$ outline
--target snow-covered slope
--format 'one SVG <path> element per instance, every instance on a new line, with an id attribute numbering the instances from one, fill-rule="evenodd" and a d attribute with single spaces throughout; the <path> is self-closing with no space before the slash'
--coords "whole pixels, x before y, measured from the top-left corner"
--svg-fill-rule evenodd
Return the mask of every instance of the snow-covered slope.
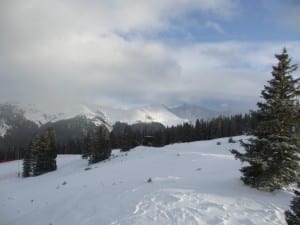
<path id="1" fill-rule="evenodd" d="M 168 224 L 173 225 L 273 225 L 285 224 L 284 215 L 284 210 L 288 208 L 292 195 L 289 191 L 277 191 L 273 193 L 264 193 L 243 185 L 239 178 L 240 162 L 235 160 L 228 150 L 232 148 L 239 148 L 238 144 L 228 144 L 228 138 L 183 144 L 170 145 L 163 148 L 153 148 L 139 147 L 125 154 L 115 150 L 110 160 L 94 164 L 90 170 L 85 170 L 88 162 L 75 155 L 61 155 L 58 159 L 58 170 L 41 176 L 22 179 L 17 177 L 18 168 L 22 168 L 19 161 L 0 164 L 0 225 L 39 225 L 43 224 L 62 225 L 93 225 L 97 224 L 106 225 L 164 225 Z M 146 182 L 150 177 L 153 182 Z M 222 142 L 221 146 L 215 143 Z M 239 139 L 245 137 L 235 137 Z"/>
<path id="2" fill-rule="evenodd" d="M 216 111 L 212 110 L 196 105 L 182 104 L 184 105 L 182 105 L 175 107 L 169 108 L 170 111 L 179 117 L 187 119 L 192 122 L 195 123 L 197 119 L 201 119 L 208 120 L 221 115 L 228 115 L 229 113 L 230 112 L 220 111 Z"/>

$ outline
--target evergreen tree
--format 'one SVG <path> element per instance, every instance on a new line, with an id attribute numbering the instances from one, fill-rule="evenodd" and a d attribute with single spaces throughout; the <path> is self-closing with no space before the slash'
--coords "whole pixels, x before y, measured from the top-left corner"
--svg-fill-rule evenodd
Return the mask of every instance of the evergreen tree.
<path id="1" fill-rule="evenodd" d="M 47 132 L 47 137 L 48 147 L 47 146 L 48 153 L 47 151 L 48 155 L 49 171 L 56 170 L 57 166 L 56 164 L 57 150 L 56 137 L 55 130 L 53 126 L 49 126 Z"/>
<path id="2" fill-rule="evenodd" d="M 300 112 L 297 98 L 300 94 L 299 79 L 294 79 L 291 74 L 297 69 L 296 65 L 291 64 L 291 60 L 288 55 L 285 48 L 282 53 L 275 56 L 278 61 L 278 65 L 273 67 L 272 78 L 268 83 L 262 93 L 264 101 L 257 104 L 259 108 L 256 117 L 258 124 L 257 128 L 251 133 L 256 137 L 248 140 L 250 141 L 242 144 L 245 149 L 245 153 L 241 153 L 235 150 L 232 151 L 236 158 L 250 164 L 240 169 L 243 174 L 241 180 L 246 184 L 261 190 L 270 191 L 281 188 L 286 185 L 296 181 L 299 158 L 297 154 L 299 151 L 299 141 L 296 135 L 295 127 L 299 121 Z"/>
<path id="3" fill-rule="evenodd" d="M 85 159 L 90 157 L 92 150 L 92 145 L 93 145 L 92 141 L 92 137 L 90 133 L 89 131 L 84 139 L 84 144 L 82 154 L 82 158 Z"/>
<path id="4" fill-rule="evenodd" d="M 133 133 L 131 128 L 127 123 L 124 128 L 121 142 L 121 151 L 129 151 L 133 146 Z"/>
<path id="5" fill-rule="evenodd" d="M 93 146 L 90 158 L 89 159 L 89 163 L 95 163 L 106 159 L 110 157 L 112 149 L 111 148 L 110 138 L 110 134 L 108 130 L 105 125 L 101 125 L 97 128 L 93 143 Z"/>
<path id="6" fill-rule="evenodd" d="M 46 133 L 37 135 L 32 142 L 30 146 L 31 160 L 31 169 L 34 176 L 38 175 L 51 171 L 56 170 L 57 166 L 56 167 L 57 147 L 55 135 L 55 131 L 53 127 L 49 127 Z"/>
<path id="7" fill-rule="evenodd" d="M 300 223 L 300 192 L 296 190 L 294 191 L 295 195 L 295 196 L 291 203 L 291 211 L 285 211 L 286 220 L 288 225 L 299 225 Z M 300 186 L 298 182 L 298 184 L 298 189 Z"/>
<path id="8" fill-rule="evenodd" d="M 43 135 L 40 135 L 38 144 L 37 161 L 37 167 L 38 169 L 37 174 L 41 174 L 51 171 L 49 161 L 50 163 L 49 156 L 49 147 L 48 138 L 46 134 L 41 134 Z"/>
<path id="9" fill-rule="evenodd" d="M 41 140 L 40 141 L 41 136 L 39 135 L 37 135 L 33 140 L 30 146 L 31 154 L 32 152 L 32 166 L 31 164 L 33 175 L 35 176 L 41 174 L 40 163 L 38 163 L 39 161 L 40 144 Z"/>
<path id="10" fill-rule="evenodd" d="M 23 164 L 23 171 L 22 176 L 25 177 L 29 177 L 31 175 L 32 167 L 32 156 L 30 148 L 29 149 L 25 151 L 24 155 Z"/>

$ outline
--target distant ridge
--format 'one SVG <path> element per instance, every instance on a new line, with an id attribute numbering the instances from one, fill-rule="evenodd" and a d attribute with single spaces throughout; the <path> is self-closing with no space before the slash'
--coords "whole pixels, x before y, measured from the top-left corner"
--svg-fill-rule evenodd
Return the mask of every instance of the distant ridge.
<path id="1" fill-rule="evenodd" d="M 169 110 L 177 116 L 181 118 L 186 119 L 193 123 L 195 123 L 197 119 L 209 120 L 215 117 L 222 116 L 220 115 L 226 116 L 230 115 L 230 112 L 228 111 L 217 111 L 206 108 L 201 106 L 189 104 L 182 104 L 182 105 L 175 107 L 169 108 Z"/>

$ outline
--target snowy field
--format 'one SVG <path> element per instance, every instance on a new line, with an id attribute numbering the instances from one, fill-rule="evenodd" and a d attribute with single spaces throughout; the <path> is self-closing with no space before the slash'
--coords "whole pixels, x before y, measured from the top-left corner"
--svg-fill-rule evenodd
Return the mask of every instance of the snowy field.
<path id="1" fill-rule="evenodd" d="M 112 159 L 92 165 L 90 170 L 86 170 L 88 161 L 81 159 L 79 155 L 62 155 L 58 157 L 58 170 L 41 176 L 22 179 L 17 177 L 18 163 L 21 168 L 21 163 L 17 161 L 0 164 L 0 225 L 155 225 L 162 225 L 166 224 L 175 225 L 256 225 L 285 224 L 284 212 L 289 206 L 293 194 L 289 191 L 277 191 L 273 193 L 264 193 L 243 185 L 239 178 L 241 174 L 238 170 L 241 166 L 240 162 L 234 159 L 228 150 L 232 148 L 240 149 L 239 144 L 228 144 L 228 138 L 214 140 L 181 144 L 170 145 L 163 148 L 154 148 L 138 147 L 132 150 L 127 154 L 113 151 Z M 236 140 L 245 137 L 235 137 Z M 151 177 L 152 182 L 146 182 Z M 217 145 L 218 140 L 222 145 Z"/>

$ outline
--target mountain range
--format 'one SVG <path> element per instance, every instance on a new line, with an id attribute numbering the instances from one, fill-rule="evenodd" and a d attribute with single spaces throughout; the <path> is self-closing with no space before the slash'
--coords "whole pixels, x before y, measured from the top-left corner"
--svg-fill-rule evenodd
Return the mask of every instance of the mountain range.
<path id="1" fill-rule="evenodd" d="M 24 143 L 29 143 L 34 135 L 46 129 L 50 122 L 56 128 L 58 142 L 64 143 L 69 140 L 74 140 L 82 137 L 86 134 L 87 130 L 91 129 L 100 124 L 104 124 L 112 131 L 113 125 L 117 122 L 127 123 L 131 125 L 140 124 L 139 126 L 143 126 L 146 124 L 152 124 L 156 127 L 158 123 L 166 127 L 185 123 L 186 122 L 194 123 L 198 119 L 202 119 L 206 120 L 227 113 L 223 112 L 218 112 L 194 105 L 188 105 L 186 104 L 175 107 L 169 108 L 164 105 L 150 105 L 132 108 L 122 108 L 104 107 L 93 105 L 80 105 L 69 107 L 65 110 L 61 109 L 53 112 L 46 112 L 34 105 L 28 105 L 13 103 L 4 103 L 0 105 L 0 152 L 12 145 L 18 147 L 24 146 Z"/>

